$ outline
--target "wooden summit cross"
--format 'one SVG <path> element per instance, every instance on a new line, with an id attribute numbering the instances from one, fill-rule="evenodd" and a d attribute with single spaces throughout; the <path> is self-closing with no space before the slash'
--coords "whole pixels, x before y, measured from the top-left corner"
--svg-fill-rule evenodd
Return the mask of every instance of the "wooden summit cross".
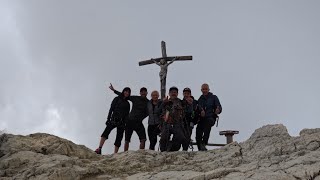
<path id="1" fill-rule="evenodd" d="M 155 63 L 160 66 L 161 69 L 159 74 L 160 78 L 161 94 L 161 99 L 163 99 L 166 95 L 166 81 L 168 66 L 174 62 L 175 61 L 179 61 L 192 60 L 192 56 L 175 56 L 167 57 L 166 50 L 166 45 L 164 41 L 161 41 L 161 43 L 162 57 L 148 60 L 141 61 L 139 62 L 139 66 L 141 66 Z"/>

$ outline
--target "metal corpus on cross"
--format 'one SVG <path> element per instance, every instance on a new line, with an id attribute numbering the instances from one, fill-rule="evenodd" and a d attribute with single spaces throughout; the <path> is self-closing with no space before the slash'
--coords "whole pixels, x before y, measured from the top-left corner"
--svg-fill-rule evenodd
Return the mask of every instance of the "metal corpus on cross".
<path id="1" fill-rule="evenodd" d="M 155 63 L 155 64 L 159 65 L 161 69 L 159 75 L 160 76 L 161 98 L 162 100 L 166 95 L 166 80 L 168 68 L 168 66 L 174 62 L 175 61 L 181 61 L 192 60 L 192 56 L 172 56 L 168 57 L 166 53 L 166 44 L 163 40 L 161 43 L 162 57 L 148 60 L 141 61 L 139 62 L 139 66 L 141 66 Z"/>

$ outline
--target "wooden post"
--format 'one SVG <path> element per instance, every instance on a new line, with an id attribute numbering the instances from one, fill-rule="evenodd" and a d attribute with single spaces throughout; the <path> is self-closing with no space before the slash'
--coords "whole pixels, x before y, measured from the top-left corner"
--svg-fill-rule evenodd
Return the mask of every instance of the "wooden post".
<path id="1" fill-rule="evenodd" d="M 231 130 L 228 130 L 224 131 L 220 131 L 219 134 L 221 135 L 225 135 L 226 137 L 226 143 L 229 144 L 233 142 L 233 135 L 235 134 L 239 134 L 239 131 Z"/>

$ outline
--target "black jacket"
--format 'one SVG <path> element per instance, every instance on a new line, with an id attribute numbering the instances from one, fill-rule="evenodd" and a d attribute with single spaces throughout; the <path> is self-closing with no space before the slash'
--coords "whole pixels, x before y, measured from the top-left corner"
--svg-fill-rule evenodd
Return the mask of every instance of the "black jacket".
<path id="1" fill-rule="evenodd" d="M 130 105 L 128 101 L 121 96 L 118 96 L 114 98 L 111 104 L 111 106 L 108 115 L 107 119 L 110 120 L 113 115 L 120 115 L 123 120 L 125 120 L 128 116 L 130 109 Z"/>
<path id="2" fill-rule="evenodd" d="M 132 109 L 129 115 L 129 121 L 132 120 L 141 121 L 147 117 L 148 116 L 148 112 L 147 105 L 149 100 L 145 97 L 137 96 L 129 96 L 128 99 L 129 100 L 132 102 Z M 122 94 L 120 92 L 115 90 L 114 93 L 118 95 Z"/>
<path id="3" fill-rule="evenodd" d="M 193 122 L 195 124 L 197 124 L 198 121 L 200 116 L 201 110 L 202 110 L 198 104 L 198 102 L 199 101 L 195 100 L 192 96 L 193 100 L 192 104 L 188 104 L 186 100 L 187 99 L 183 99 L 183 100 L 186 105 L 185 108 L 186 106 L 185 113 L 186 119 L 188 123 Z"/>

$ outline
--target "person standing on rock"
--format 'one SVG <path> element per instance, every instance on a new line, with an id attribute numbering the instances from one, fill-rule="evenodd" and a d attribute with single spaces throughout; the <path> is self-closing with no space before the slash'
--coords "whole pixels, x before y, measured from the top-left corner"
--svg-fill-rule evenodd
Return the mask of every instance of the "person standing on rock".
<path id="1" fill-rule="evenodd" d="M 150 143 L 149 149 L 151 150 L 155 150 L 155 148 L 157 141 L 157 137 L 160 133 L 160 127 L 159 129 L 160 124 L 161 106 L 162 102 L 159 98 L 159 92 L 157 91 L 153 91 L 151 94 L 151 99 L 148 103 L 148 116 L 149 114 L 148 123 L 148 135 Z"/>
<path id="2" fill-rule="evenodd" d="M 182 144 L 184 144 L 188 143 L 188 139 L 187 138 L 184 130 L 185 110 L 185 105 L 183 101 L 177 97 L 178 95 L 178 88 L 176 87 L 171 87 L 169 90 L 169 94 L 170 98 L 168 100 L 168 96 L 163 102 L 162 109 L 163 120 L 164 120 L 161 126 L 161 130 L 160 147 L 161 152 L 166 151 L 178 151 L 180 148 Z M 170 140 L 171 135 L 173 135 L 172 140 Z M 186 150 L 188 149 L 184 149 L 182 150 Z"/>
<path id="3" fill-rule="evenodd" d="M 186 105 L 185 114 L 185 127 L 186 135 L 188 139 L 188 143 L 182 145 L 183 147 L 183 149 L 188 149 L 189 146 L 191 142 L 191 139 L 192 131 L 194 127 L 197 123 L 199 119 L 201 110 L 199 104 L 198 106 L 198 101 L 194 99 L 194 98 L 191 94 L 191 89 L 187 87 L 188 88 L 184 88 L 183 92 L 183 96 L 184 96 L 183 100 Z"/>
<path id="4" fill-rule="evenodd" d="M 146 135 L 146 133 L 145 128 L 142 122 L 148 115 L 148 112 L 147 105 L 149 101 L 147 98 L 147 93 L 148 95 L 147 89 L 143 86 L 140 90 L 140 96 L 129 96 L 128 98 L 132 103 L 132 109 L 129 115 L 128 121 L 126 122 L 125 131 L 125 140 L 124 151 L 128 151 L 129 147 L 129 143 L 130 143 L 133 132 L 135 130 L 140 140 L 140 145 L 139 149 L 145 149 Z M 121 93 L 113 88 L 112 84 L 111 83 L 109 88 L 117 95 L 121 94 Z"/>
<path id="5" fill-rule="evenodd" d="M 119 96 L 115 97 L 112 102 L 111 105 L 108 115 L 106 123 L 106 127 L 103 133 L 102 133 L 100 141 L 99 146 L 95 151 L 97 154 L 101 154 L 101 150 L 106 140 L 111 132 L 114 128 L 117 128 L 117 131 L 115 143 L 114 153 L 117 153 L 121 144 L 121 143 L 125 129 L 125 122 L 128 117 L 130 109 L 130 105 L 128 101 L 128 97 L 129 99 L 131 92 L 131 88 L 127 87 L 123 89 L 122 93 L 119 94 Z"/>
<path id="6" fill-rule="evenodd" d="M 210 135 L 211 129 L 214 125 L 218 116 L 222 111 L 222 107 L 219 100 L 217 96 L 211 93 L 208 84 L 203 84 L 201 87 L 202 94 L 199 99 L 198 102 L 202 110 L 201 113 L 201 118 L 197 126 L 196 131 L 196 138 L 198 149 L 201 151 L 205 151 L 207 150 L 205 146 L 209 143 L 208 142 Z"/>

